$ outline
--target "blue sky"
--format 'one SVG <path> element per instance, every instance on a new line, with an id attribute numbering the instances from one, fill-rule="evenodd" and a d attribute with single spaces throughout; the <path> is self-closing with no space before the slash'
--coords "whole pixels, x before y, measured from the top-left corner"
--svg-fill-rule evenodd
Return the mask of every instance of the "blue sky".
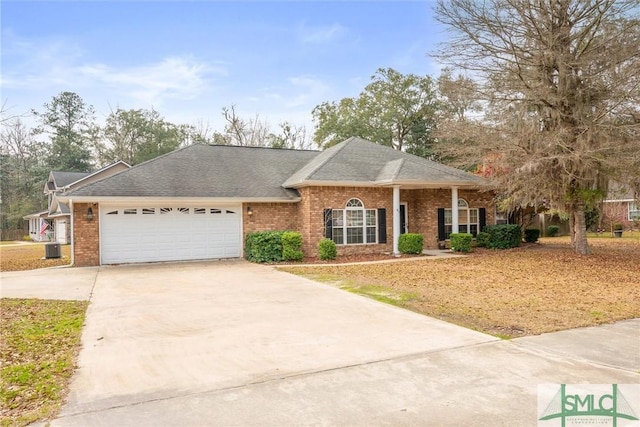
<path id="1" fill-rule="evenodd" d="M 74 91 L 94 107 L 100 122 L 115 108 L 155 108 L 169 120 L 178 123 L 208 122 L 215 128 L 222 128 L 221 107 L 235 104 L 243 117 L 259 116 L 273 125 L 285 120 L 311 128 L 311 111 L 318 103 L 358 95 L 378 67 L 391 67 L 405 73 L 438 75 L 441 67 L 426 55 L 444 35 L 442 28 L 432 18 L 432 1 L 181 1 L 84 1 L 2 1 L 1 5 L 2 43 L 1 98 L 11 113 L 21 113 L 32 109 L 41 110 L 43 104 L 62 91 Z"/>

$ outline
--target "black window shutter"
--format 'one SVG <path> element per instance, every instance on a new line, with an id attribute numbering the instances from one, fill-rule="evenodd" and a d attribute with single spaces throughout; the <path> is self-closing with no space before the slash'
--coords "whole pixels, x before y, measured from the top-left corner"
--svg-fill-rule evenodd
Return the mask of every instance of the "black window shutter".
<path id="1" fill-rule="evenodd" d="M 479 231 L 482 232 L 486 226 L 486 209 L 484 208 L 479 208 Z"/>
<path id="2" fill-rule="evenodd" d="M 330 239 L 332 239 L 332 209 L 324 209 L 323 215 L 324 221 L 324 237 Z"/>
<path id="3" fill-rule="evenodd" d="M 444 241 L 446 233 L 445 232 L 445 209 L 443 208 L 439 208 L 437 209 L 438 219 L 438 240 L 440 241 Z"/>
<path id="4" fill-rule="evenodd" d="M 386 209 L 382 208 L 377 209 L 378 221 L 378 243 L 387 243 L 386 218 Z"/>

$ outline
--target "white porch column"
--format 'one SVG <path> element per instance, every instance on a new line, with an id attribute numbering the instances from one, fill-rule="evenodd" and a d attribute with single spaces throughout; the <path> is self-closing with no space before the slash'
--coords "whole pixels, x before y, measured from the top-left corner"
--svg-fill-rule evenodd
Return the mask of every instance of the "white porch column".
<path id="1" fill-rule="evenodd" d="M 401 233 L 400 226 L 400 186 L 393 186 L 393 255 L 399 255 L 398 245 L 399 237 Z"/>
<path id="2" fill-rule="evenodd" d="M 458 196 L 458 187 L 451 187 L 452 203 L 452 233 L 459 233 L 459 219 Z"/>

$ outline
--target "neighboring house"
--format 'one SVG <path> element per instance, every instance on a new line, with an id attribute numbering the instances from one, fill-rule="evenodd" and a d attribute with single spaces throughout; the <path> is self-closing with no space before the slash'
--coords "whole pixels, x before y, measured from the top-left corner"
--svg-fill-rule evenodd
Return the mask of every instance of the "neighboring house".
<path id="1" fill-rule="evenodd" d="M 76 189 L 121 172 L 130 168 L 125 162 L 119 161 L 93 172 L 62 172 L 54 171 L 50 172 L 49 177 L 44 186 L 44 193 L 47 197 L 48 210 L 28 215 L 22 218 L 29 221 L 29 235 L 33 241 L 52 241 L 63 244 L 71 243 L 71 229 L 70 210 L 68 204 L 60 202 L 57 198 L 59 194 Z"/>
<path id="2" fill-rule="evenodd" d="M 398 238 L 402 232 L 422 233 L 427 248 L 436 248 L 455 231 L 476 233 L 486 224 L 495 224 L 495 210 L 492 193 L 482 191 L 484 180 L 466 172 L 357 138 L 351 138 L 322 152 L 251 147 L 195 145 L 178 150 L 133 167 L 129 170 L 58 196 L 59 200 L 72 206 L 74 229 L 73 248 L 74 266 L 126 263 L 242 257 L 244 236 L 251 231 L 292 230 L 302 233 L 304 254 L 317 257 L 317 243 L 326 236 L 337 242 L 339 254 L 397 252 Z"/>
<path id="3" fill-rule="evenodd" d="M 609 183 L 609 190 L 607 196 L 602 205 L 602 224 L 607 227 L 612 227 L 617 223 L 622 224 L 625 229 L 632 228 L 640 223 L 640 195 L 632 190 L 630 186 L 615 182 Z"/>

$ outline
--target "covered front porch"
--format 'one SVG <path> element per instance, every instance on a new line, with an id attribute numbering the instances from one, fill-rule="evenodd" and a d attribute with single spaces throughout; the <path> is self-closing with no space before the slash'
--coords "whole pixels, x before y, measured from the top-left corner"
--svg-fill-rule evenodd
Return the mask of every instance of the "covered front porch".
<path id="1" fill-rule="evenodd" d="M 436 188 L 424 185 L 391 185 L 392 193 L 391 226 L 392 244 L 392 253 L 399 255 L 398 242 L 401 234 L 408 233 L 418 233 L 424 235 L 425 247 L 433 249 L 443 247 L 449 239 L 450 234 L 462 232 L 475 235 L 483 229 L 486 225 L 495 223 L 495 212 L 493 196 L 490 192 L 483 192 L 476 188 L 470 187 L 452 186 Z"/>

